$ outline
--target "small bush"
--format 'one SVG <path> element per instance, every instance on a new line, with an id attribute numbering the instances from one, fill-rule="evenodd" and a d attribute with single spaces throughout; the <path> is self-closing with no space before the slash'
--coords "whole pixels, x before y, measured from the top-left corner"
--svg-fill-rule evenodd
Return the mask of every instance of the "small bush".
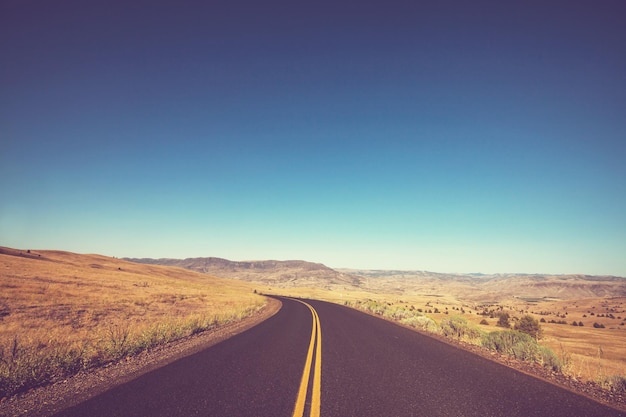
<path id="1" fill-rule="evenodd" d="M 539 360 L 538 362 L 543 366 L 551 369 L 554 371 L 561 371 L 563 367 L 562 363 L 554 352 L 549 348 L 544 346 L 538 345 Z"/>
<path id="2" fill-rule="evenodd" d="M 500 327 L 506 328 L 510 328 L 511 326 L 509 321 L 510 317 L 509 317 L 508 313 L 500 313 L 498 317 L 498 321 L 496 325 Z"/>
<path id="3" fill-rule="evenodd" d="M 432 333 L 440 333 L 440 328 L 435 322 L 435 321 L 428 317 L 419 315 L 421 316 L 415 316 L 403 319 L 401 322 L 412 327 L 418 328 Z"/>
<path id="4" fill-rule="evenodd" d="M 541 335 L 541 328 L 538 321 L 530 315 L 524 315 L 519 321 L 515 323 L 514 330 L 521 331 L 519 332 L 525 333 L 536 339 L 538 339 Z"/>
<path id="5" fill-rule="evenodd" d="M 538 345 L 535 339 L 528 334 L 513 330 L 499 331 L 488 333 L 482 339 L 482 346 L 495 351 L 512 356 L 519 360 L 538 363 L 556 370 L 561 368 L 560 362 L 554 353 L 549 348 Z"/>
<path id="6" fill-rule="evenodd" d="M 457 316 L 451 316 L 453 317 L 445 318 L 442 320 L 440 325 L 442 334 L 448 337 L 454 338 L 458 340 L 475 341 L 481 339 L 483 333 L 481 330 L 470 324 L 463 317 Z"/>

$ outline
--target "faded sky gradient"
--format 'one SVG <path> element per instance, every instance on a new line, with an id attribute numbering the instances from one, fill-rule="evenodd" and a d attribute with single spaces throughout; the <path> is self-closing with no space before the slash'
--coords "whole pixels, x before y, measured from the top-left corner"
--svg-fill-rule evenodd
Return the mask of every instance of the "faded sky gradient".
<path id="1" fill-rule="evenodd" d="M 36 249 L 58 249 L 123 257 L 177 257 L 216 256 L 231 259 L 305 259 L 334 267 L 414 269 L 448 272 L 507 272 L 576 273 L 626 275 L 626 5 L 624 1 L 425 2 L 407 1 L 260 2 L 256 1 L 0 1 L 0 245 Z"/>

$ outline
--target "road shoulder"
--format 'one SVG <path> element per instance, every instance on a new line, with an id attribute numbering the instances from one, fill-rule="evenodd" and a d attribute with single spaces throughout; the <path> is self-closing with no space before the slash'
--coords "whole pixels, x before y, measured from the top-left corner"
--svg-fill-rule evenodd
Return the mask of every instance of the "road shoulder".
<path id="1" fill-rule="evenodd" d="M 251 328 L 276 314 L 280 309 L 282 305 L 278 299 L 268 297 L 266 306 L 254 315 L 237 322 L 233 323 L 196 335 L 190 336 L 168 344 L 141 353 L 117 362 L 83 372 L 69 378 L 46 386 L 33 389 L 25 393 L 3 400 L 0 404 L 0 416 L 29 416 L 46 417 L 66 408 L 72 406 L 140 376 L 146 373 L 169 364 L 179 359 L 199 352 Z"/>
<path id="2" fill-rule="evenodd" d="M 539 379 L 595 401 L 620 411 L 626 412 L 626 399 L 623 395 L 614 393 L 601 388 L 598 384 L 591 382 L 584 382 L 576 380 L 563 374 L 549 369 L 540 365 L 518 360 L 510 356 L 491 351 L 482 347 L 429 332 L 401 323 L 390 318 L 348 306 L 344 306 L 391 323 L 463 350 L 467 351 L 535 378 Z"/>

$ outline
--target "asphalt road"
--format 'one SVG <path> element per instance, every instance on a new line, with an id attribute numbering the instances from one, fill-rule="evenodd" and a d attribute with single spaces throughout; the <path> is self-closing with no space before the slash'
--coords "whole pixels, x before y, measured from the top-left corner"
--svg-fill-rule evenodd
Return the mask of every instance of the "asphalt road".
<path id="1" fill-rule="evenodd" d="M 284 307 L 276 315 L 251 329 L 201 352 L 151 372 L 64 411 L 56 416 L 171 416 L 261 416 L 273 417 L 301 415 L 330 417 L 433 416 L 492 416 L 609 417 L 626 415 L 588 399 L 386 321 L 341 306 L 307 299 L 308 305 L 295 300 L 281 299 Z"/>

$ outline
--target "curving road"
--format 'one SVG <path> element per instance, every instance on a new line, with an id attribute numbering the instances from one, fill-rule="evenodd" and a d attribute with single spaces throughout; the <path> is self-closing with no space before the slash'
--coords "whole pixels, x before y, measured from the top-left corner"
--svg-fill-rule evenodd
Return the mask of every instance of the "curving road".
<path id="1" fill-rule="evenodd" d="M 255 327 L 208 349 L 151 372 L 64 411 L 56 416 L 272 416 L 376 417 L 385 416 L 494 416 L 609 417 L 626 415 L 616 410 L 410 330 L 348 308 L 320 301 L 281 299 L 283 307 L 276 315 Z"/>

